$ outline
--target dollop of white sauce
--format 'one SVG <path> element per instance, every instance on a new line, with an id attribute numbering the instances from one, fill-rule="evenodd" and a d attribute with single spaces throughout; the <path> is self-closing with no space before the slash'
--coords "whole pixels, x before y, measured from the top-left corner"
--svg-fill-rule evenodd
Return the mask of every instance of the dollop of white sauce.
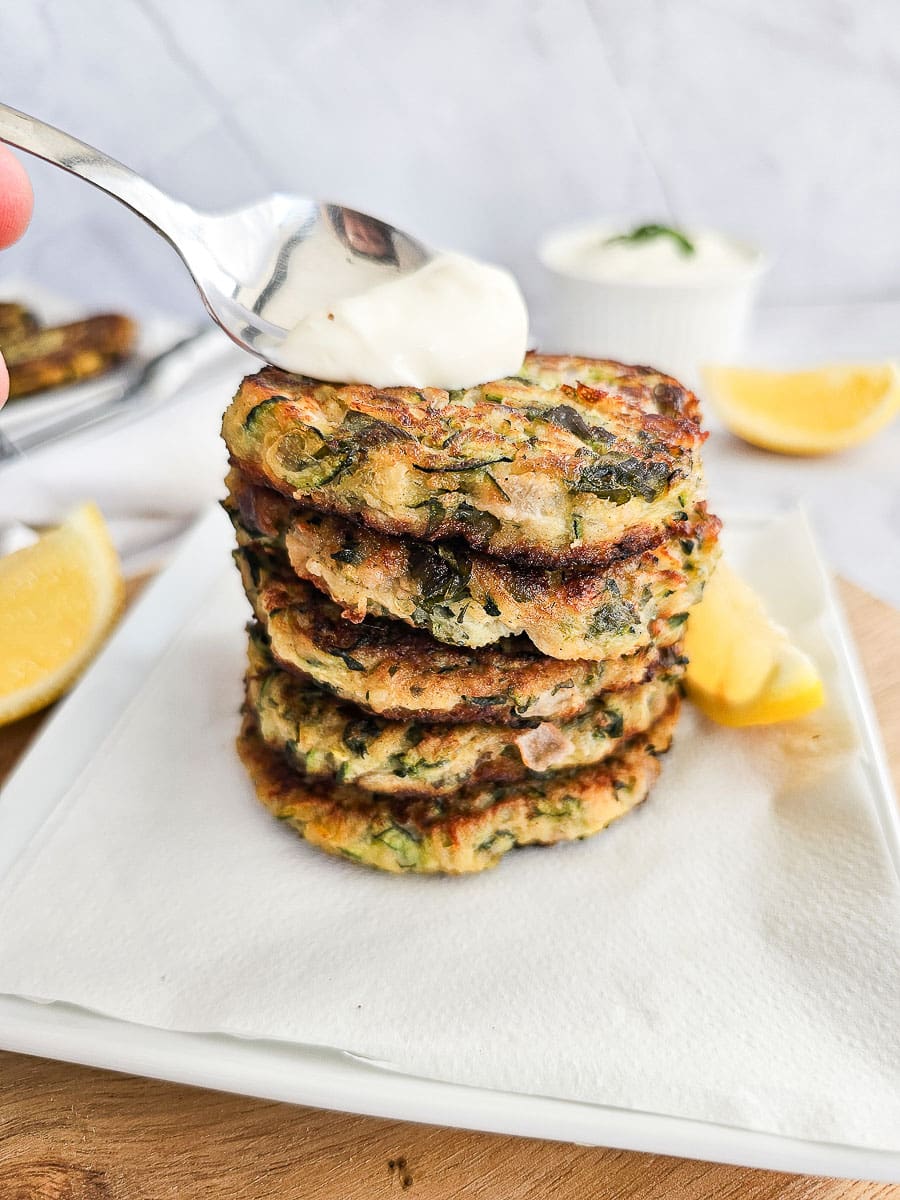
<path id="1" fill-rule="evenodd" d="M 328 381 L 371 384 L 376 387 L 404 386 L 460 389 L 518 373 L 527 350 L 528 316 L 523 296 L 513 276 L 505 270 L 456 253 L 441 253 L 417 270 L 334 302 L 327 309 L 306 314 L 267 355 L 270 361 L 286 370 Z"/>
<path id="2" fill-rule="evenodd" d="M 560 235 L 546 248 L 544 257 L 548 265 L 565 274 L 600 282 L 675 285 L 709 284 L 730 282 L 758 266 L 759 256 L 756 252 L 725 236 L 711 231 L 684 231 L 694 248 L 693 254 L 686 253 L 670 236 L 656 236 L 645 241 L 629 242 L 610 242 L 618 230 L 603 227 Z"/>

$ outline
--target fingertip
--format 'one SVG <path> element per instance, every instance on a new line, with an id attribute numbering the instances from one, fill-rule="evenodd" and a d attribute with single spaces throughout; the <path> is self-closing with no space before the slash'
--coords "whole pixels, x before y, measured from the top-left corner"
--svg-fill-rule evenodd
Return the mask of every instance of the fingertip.
<path id="1" fill-rule="evenodd" d="M 21 163 L 9 150 L 0 145 L 0 249 L 5 248 L 18 240 L 26 230 L 31 218 L 33 207 L 33 193 L 29 177 Z"/>

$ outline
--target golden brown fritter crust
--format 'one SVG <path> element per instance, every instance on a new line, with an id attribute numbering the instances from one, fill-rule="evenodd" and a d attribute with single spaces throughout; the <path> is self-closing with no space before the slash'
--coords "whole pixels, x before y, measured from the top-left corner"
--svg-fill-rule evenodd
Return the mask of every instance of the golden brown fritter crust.
<path id="1" fill-rule="evenodd" d="M 251 718 L 246 716 L 237 748 L 261 803 L 315 846 L 361 864 L 396 873 L 408 872 L 461 874 L 481 871 L 496 864 L 504 853 L 516 846 L 579 839 L 595 834 L 644 800 L 659 771 L 658 756 L 670 746 L 680 702 L 675 697 L 669 709 L 650 731 L 635 738 L 616 755 L 597 766 L 554 776 L 539 782 L 477 788 L 450 798 L 408 801 L 373 796 L 353 788 L 312 783 L 295 773 L 284 758 L 261 740 Z"/>
<path id="2" fill-rule="evenodd" d="M 696 395 L 674 379 L 651 367 L 625 364 L 611 360 L 602 360 L 570 355 L 558 356 L 531 353 L 526 356 L 521 373 L 522 378 L 551 388 L 566 385 L 574 387 L 579 383 L 603 391 L 608 391 L 634 401 L 647 411 L 678 418 L 685 418 L 701 425 L 701 409 Z"/>
<path id="3" fill-rule="evenodd" d="M 429 541 L 457 538 L 492 556 L 552 568 L 606 564 L 660 544 L 703 496 L 700 448 L 706 435 L 686 416 L 663 415 L 660 409 L 693 411 L 692 404 L 654 393 L 662 378 L 632 371 L 611 390 L 595 390 L 580 384 L 549 386 L 561 361 L 532 356 L 526 369 L 542 376 L 539 383 L 520 376 L 454 392 L 319 383 L 269 367 L 244 380 L 223 420 L 223 434 L 233 462 L 249 477 L 313 508 L 353 518 L 381 532 Z"/>
<path id="4" fill-rule="evenodd" d="M 465 542 L 424 543 L 377 533 L 348 520 L 295 506 L 278 492 L 248 483 L 233 469 L 228 476 L 229 496 L 225 508 L 240 513 L 239 543 L 256 533 L 284 545 L 293 569 L 340 605 L 347 620 L 360 621 L 364 616 L 391 617 L 425 630 L 444 643 L 477 648 L 509 636 L 526 635 L 541 652 L 556 658 L 600 661 L 633 654 L 656 640 L 669 625 L 682 626 L 689 608 L 697 603 L 718 557 L 719 521 L 699 506 L 664 545 L 601 568 L 577 571 L 518 566 L 473 551 Z"/>
<path id="5" fill-rule="evenodd" d="M 626 657 L 600 663 L 585 661 L 566 662 L 541 655 L 526 638 L 511 638 L 477 651 L 452 647 L 437 642 L 426 633 L 396 622 L 370 618 L 354 624 L 342 618 L 340 608 L 259 546 L 247 546 L 234 554 L 252 609 L 269 636 L 273 656 L 282 667 L 312 679 L 327 690 L 369 712 L 393 719 L 450 722 L 478 721 L 520 726 L 538 719 L 561 721 L 575 717 L 604 692 L 630 687 L 663 673 L 674 679 L 682 676 L 685 662 L 680 652 L 681 629 L 669 627 L 656 646 Z"/>
<path id="6" fill-rule="evenodd" d="M 660 677 L 629 689 L 604 694 L 569 722 L 536 721 L 529 729 L 482 723 L 435 724 L 413 720 L 397 721 L 369 715 L 275 665 L 259 626 L 251 627 L 244 702 L 264 742 L 284 755 L 291 766 L 304 777 L 349 785 L 382 795 L 413 797 L 447 795 L 476 784 L 512 782 L 592 765 L 616 753 L 623 743 L 649 728 L 666 709 L 678 684 Z"/>
<path id="7" fill-rule="evenodd" d="M 99 315 L 69 325 L 43 328 L 8 342 L 2 351 L 9 370 L 11 399 L 89 378 L 101 373 L 126 357 L 132 350 L 136 335 L 136 326 L 127 317 L 116 315 Z"/>

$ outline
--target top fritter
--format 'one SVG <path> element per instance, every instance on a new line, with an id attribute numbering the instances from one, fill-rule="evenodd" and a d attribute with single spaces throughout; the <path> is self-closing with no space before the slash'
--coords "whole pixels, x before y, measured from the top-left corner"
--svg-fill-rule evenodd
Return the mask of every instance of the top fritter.
<path id="1" fill-rule="evenodd" d="M 431 540 L 458 537 L 490 555 L 545 566 L 601 565 L 658 545 L 703 495 L 700 449 L 703 441 L 696 398 L 674 380 L 643 368 L 596 360 L 528 355 L 520 375 L 454 392 L 319 383 L 269 367 L 244 380 L 224 418 L 223 434 L 234 464 L 245 474 L 315 508 L 354 518 L 381 532 Z"/>

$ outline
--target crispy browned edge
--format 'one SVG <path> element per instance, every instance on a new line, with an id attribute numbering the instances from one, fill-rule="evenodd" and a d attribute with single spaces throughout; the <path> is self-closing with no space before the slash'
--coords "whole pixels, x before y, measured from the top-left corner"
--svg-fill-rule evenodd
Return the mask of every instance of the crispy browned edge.
<path id="1" fill-rule="evenodd" d="M 554 364 L 561 369 L 569 362 L 591 362 L 603 368 L 611 368 L 621 375 L 616 387 L 624 394 L 637 398 L 646 393 L 646 386 L 652 378 L 656 381 L 651 386 L 652 396 L 663 415 L 686 418 L 699 426 L 702 422 L 702 411 L 698 396 L 675 378 L 651 366 L 638 364 L 630 364 L 614 359 L 591 359 L 582 355 L 551 355 L 530 351 L 526 356 L 524 367 L 538 359 L 547 364 Z M 633 385 L 623 381 L 630 375 L 637 376 L 643 383 L 639 382 Z"/>

